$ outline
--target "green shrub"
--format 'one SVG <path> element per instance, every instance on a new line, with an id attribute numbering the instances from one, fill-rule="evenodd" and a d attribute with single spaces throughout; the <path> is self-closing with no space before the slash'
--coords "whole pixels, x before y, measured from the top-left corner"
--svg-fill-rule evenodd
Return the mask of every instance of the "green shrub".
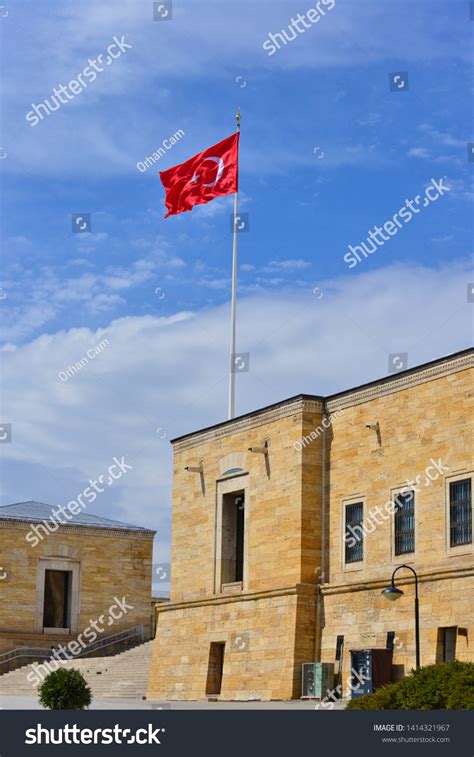
<path id="1" fill-rule="evenodd" d="M 420 668 L 398 682 L 386 685 L 372 694 L 351 700 L 347 708 L 353 710 L 391 710 L 474 709 L 474 663 L 454 661 L 447 663 L 437 664 Z"/>
<path id="2" fill-rule="evenodd" d="M 59 669 L 51 673 L 46 677 L 39 690 L 39 700 L 41 705 L 45 708 L 53 710 L 81 710 L 90 705 L 92 699 L 90 690 L 83 676 L 78 670 L 72 669 L 59 668 Z"/>

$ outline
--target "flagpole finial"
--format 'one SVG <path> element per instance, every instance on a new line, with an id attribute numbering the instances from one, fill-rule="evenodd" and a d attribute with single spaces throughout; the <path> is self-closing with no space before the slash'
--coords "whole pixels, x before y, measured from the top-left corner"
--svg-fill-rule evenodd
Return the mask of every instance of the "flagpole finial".
<path id="1" fill-rule="evenodd" d="M 241 119 L 240 108 L 238 108 L 235 118 L 236 118 L 237 130 L 240 131 L 240 123 Z"/>

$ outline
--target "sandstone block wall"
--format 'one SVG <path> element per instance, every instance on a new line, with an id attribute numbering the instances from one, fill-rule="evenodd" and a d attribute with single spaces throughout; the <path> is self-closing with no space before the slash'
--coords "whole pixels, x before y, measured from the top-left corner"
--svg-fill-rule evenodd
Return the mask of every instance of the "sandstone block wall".
<path id="1" fill-rule="evenodd" d="M 414 664 L 414 625 L 413 586 L 409 572 L 397 574 L 406 596 L 390 604 L 379 593 L 389 584 L 393 569 L 404 562 L 413 566 L 420 576 L 420 596 L 422 665 L 440 660 L 440 628 L 458 626 L 456 657 L 472 660 L 474 627 L 472 595 L 474 569 L 472 544 L 452 548 L 449 543 L 448 482 L 471 475 L 474 467 L 472 426 L 473 376 L 464 357 L 333 397 L 326 404 L 331 423 L 326 432 L 325 508 L 322 495 L 322 401 L 305 396 L 174 442 L 174 477 L 171 604 L 160 613 L 149 685 L 149 698 L 205 699 L 210 643 L 226 642 L 221 699 L 282 699 L 300 696 L 301 664 L 317 660 L 334 662 L 337 635 L 345 635 L 344 679 L 349 674 L 349 649 L 385 647 L 387 631 L 395 631 L 394 677 L 406 674 Z M 388 511 L 364 538 L 363 561 L 346 566 L 344 558 L 344 515 L 347 502 L 363 501 L 365 521 L 377 505 L 383 509 L 410 480 L 415 481 L 415 553 L 396 555 L 394 547 L 394 517 Z M 242 486 L 245 490 L 247 552 L 243 588 L 234 587 L 232 597 L 221 594 L 218 553 L 220 496 Z M 252 644 L 239 654 L 231 648 L 235 634 L 247 633 Z M 250 446 L 261 446 L 268 439 L 268 466 L 263 455 L 247 452 Z M 184 469 L 202 464 L 202 475 Z M 320 589 L 319 612 L 315 609 L 315 594 Z M 310 441 L 298 445 L 305 435 Z"/>
<path id="2" fill-rule="evenodd" d="M 201 700 L 206 698 L 206 685 L 209 669 L 210 642 L 225 642 L 222 687 L 219 700 L 253 700 L 291 699 L 300 695 L 301 662 L 311 658 L 312 634 L 314 614 L 313 592 L 302 587 L 300 591 L 260 593 L 242 598 L 215 599 L 205 603 L 188 603 L 160 611 L 149 684 L 148 699 Z"/>
<path id="3" fill-rule="evenodd" d="M 138 537 L 132 532 L 106 531 L 102 529 L 79 529 L 63 527 L 34 547 L 24 539 L 30 528 L 29 524 L 13 524 L 0 520 L 0 562 L 8 569 L 8 579 L 0 582 L 0 654 L 17 646 L 31 645 L 51 647 L 53 641 L 60 642 L 75 637 L 44 635 L 37 627 L 38 610 L 37 599 L 37 573 L 40 559 L 59 559 L 79 566 L 79 605 L 78 632 L 87 627 L 91 620 L 97 620 L 101 614 L 107 616 L 116 595 L 120 599 L 125 596 L 127 603 L 134 606 L 124 616 L 107 627 L 102 636 L 128 629 L 143 623 L 146 636 L 150 635 L 150 607 L 153 534 Z"/>
<path id="4" fill-rule="evenodd" d="M 256 427 L 238 429 L 231 435 L 218 436 L 214 434 L 193 443 L 175 444 L 172 532 L 171 602 L 190 600 L 214 594 L 216 583 L 216 550 L 218 485 L 224 478 L 228 490 L 230 478 L 236 491 L 243 482 L 238 475 L 226 477 L 222 474 L 227 470 L 239 468 L 247 475 L 248 488 L 245 505 L 247 518 L 248 580 L 244 588 L 249 591 L 258 591 L 306 582 L 316 582 L 314 566 L 318 564 L 319 534 L 318 518 L 320 509 L 317 491 L 311 491 L 313 483 L 317 490 L 319 476 L 316 461 L 318 443 L 314 445 L 312 466 L 305 481 L 305 498 L 302 497 L 303 479 L 301 465 L 302 453 L 295 450 L 293 444 L 301 438 L 304 430 L 300 409 L 278 418 L 276 413 Z M 248 452 L 249 447 L 262 445 L 264 439 L 269 439 L 268 471 L 263 454 Z M 188 466 L 196 466 L 203 460 L 203 476 L 184 470 Z M 315 412 L 306 425 L 315 425 L 320 418 Z"/>
<path id="5" fill-rule="evenodd" d="M 407 563 L 417 571 L 420 581 L 421 664 L 435 663 L 439 627 L 457 626 L 467 630 L 467 636 L 458 636 L 457 655 L 460 659 L 472 659 L 474 627 L 473 583 L 474 579 L 473 544 L 450 548 L 448 488 L 450 480 L 471 475 L 474 469 L 472 423 L 473 411 L 473 370 L 464 370 L 346 408 L 331 440 L 328 470 L 329 531 L 328 582 L 324 589 L 324 621 L 322 631 L 322 659 L 334 660 L 337 634 L 345 634 L 346 650 L 368 646 L 385 647 L 386 631 L 395 631 L 399 640 L 394 652 L 394 675 L 405 675 L 414 665 L 414 606 L 410 570 L 398 571 L 397 578 L 406 595 L 392 604 L 382 598 L 380 592 L 387 585 L 396 566 Z M 347 500 L 364 502 L 364 519 L 376 505 L 383 505 L 391 500 L 397 490 L 413 480 L 418 489 L 415 493 L 415 552 L 396 555 L 394 547 L 394 517 L 379 518 L 372 531 L 364 536 L 363 562 L 345 565 L 343 543 L 344 507 Z M 381 437 L 364 426 L 379 422 Z M 436 475 L 431 462 L 441 462 L 444 470 Z M 432 482 L 425 472 L 431 465 L 430 476 L 437 476 Z M 345 668 L 349 663 L 349 655 L 345 654 Z"/>

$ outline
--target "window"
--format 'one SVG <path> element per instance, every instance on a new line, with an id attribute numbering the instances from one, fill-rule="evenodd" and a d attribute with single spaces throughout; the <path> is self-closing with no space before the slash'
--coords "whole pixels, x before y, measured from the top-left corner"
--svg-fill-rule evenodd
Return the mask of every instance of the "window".
<path id="1" fill-rule="evenodd" d="M 345 512 L 345 533 L 344 537 L 345 547 L 345 563 L 348 564 L 358 562 L 363 560 L 363 503 L 357 503 L 346 505 Z"/>
<path id="2" fill-rule="evenodd" d="M 244 562 L 245 509 L 245 493 L 241 491 L 223 495 L 222 524 L 222 575 L 221 584 L 243 582 Z"/>
<path id="3" fill-rule="evenodd" d="M 415 492 L 411 491 L 397 494 L 395 498 L 396 510 L 395 509 L 394 520 L 395 526 L 394 530 L 395 536 L 395 555 L 410 553 L 415 551 L 415 525 L 414 510 L 415 506 L 414 493 Z"/>
<path id="4" fill-rule="evenodd" d="M 239 468 L 235 467 L 237 468 L 232 468 L 223 472 L 222 475 L 223 476 L 227 476 L 234 475 L 238 473 L 243 472 L 243 468 Z"/>
<path id="5" fill-rule="evenodd" d="M 453 547 L 472 543 L 472 511 L 471 478 L 466 479 L 450 482 L 449 487 L 449 511 L 450 533 L 450 546 Z"/>
<path id="6" fill-rule="evenodd" d="M 236 526 L 235 524 L 236 536 L 235 563 L 235 581 L 243 581 L 244 549 L 244 496 L 242 492 L 242 495 L 236 498 L 235 502 L 236 506 Z"/>
<path id="7" fill-rule="evenodd" d="M 438 638 L 437 647 L 436 662 L 449 662 L 456 659 L 456 642 L 458 629 L 456 627 L 443 627 L 438 629 Z"/>

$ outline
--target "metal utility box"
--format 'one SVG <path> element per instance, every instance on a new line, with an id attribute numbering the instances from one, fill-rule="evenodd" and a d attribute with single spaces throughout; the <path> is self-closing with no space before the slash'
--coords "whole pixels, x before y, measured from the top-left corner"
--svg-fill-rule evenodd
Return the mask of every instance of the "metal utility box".
<path id="1" fill-rule="evenodd" d="M 351 698 L 354 699 L 372 693 L 383 685 L 391 681 L 391 673 L 393 653 L 393 649 L 374 649 L 350 650 L 351 658 Z"/>
<path id="2" fill-rule="evenodd" d="M 322 699 L 328 695 L 334 688 L 334 663 L 329 663 L 316 662 L 314 663 L 307 663 L 302 665 L 302 698 L 318 698 Z"/>

